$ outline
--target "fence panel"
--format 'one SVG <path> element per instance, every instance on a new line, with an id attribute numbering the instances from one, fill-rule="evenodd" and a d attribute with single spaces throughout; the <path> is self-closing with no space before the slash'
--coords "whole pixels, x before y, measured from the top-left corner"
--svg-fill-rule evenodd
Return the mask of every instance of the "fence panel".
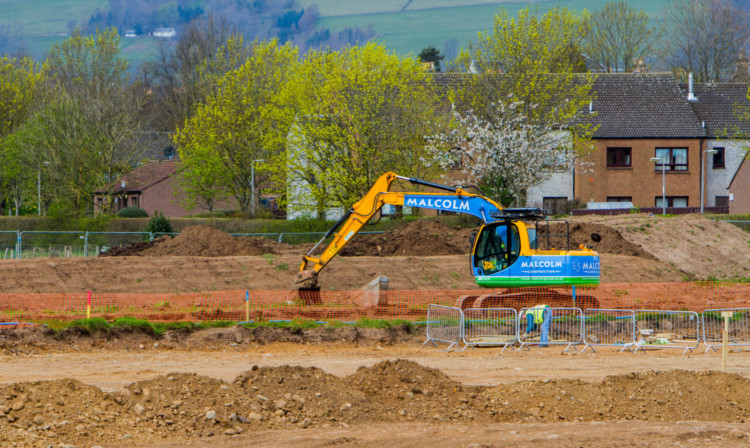
<path id="1" fill-rule="evenodd" d="M 728 345 L 733 346 L 750 346 L 750 308 L 728 308 L 724 309 L 714 309 L 706 310 L 701 314 L 703 342 L 706 346 L 706 352 L 712 349 L 716 352 L 716 347 L 722 346 L 722 342 L 724 325 L 724 319 L 721 315 L 722 312 L 727 311 L 733 312 L 733 316 L 729 320 Z"/>
<path id="2" fill-rule="evenodd" d="M 150 241 L 151 233 L 147 232 L 86 232 L 84 238 L 84 248 L 83 257 L 95 257 L 100 253 L 105 252 L 113 247 L 123 247 L 138 242 L 145 242 Z"/>
<path id="3" fill-rule="evenodd" d="M 579 308 L 549 308 L 550 318 L 548 337 L 547 343 L 541 341 L 541 337 L 542 329 L 536 328 L 534 337 L 529 337 L 521 341 L 521 345 L 519 349 L 527 348 L 531 345 L 537 345 L 541 347 L 548 345 L 562 345 L 566 346 L 564 352 L 566 352 L 571 348 L 576 349 L 575 346 L 582 343 L 583 337 L 583 311 Z M 519 335 L 524 334 L 527 326 L 527 314 L 528 308 L 524 308 L 519 311 L 517 322 L 518 326 L 517 330 Z"/>
<path id="4" fill-rule="evenodd" d="M 0 231 L 0 258 L 5 259 L 10 259 L 15 258 L 18 245 L 18 231 Z"/>
<path id="5" fill-rule="evenodd" d="M 583 353 L 589 347 L 595 352 L 594 346 L 606 346 L 621 347 L 621 352 L 627 349 L 631 349 L 636 344 L 636 323 L 634 310 L 596 309 L 588 309 L 584 311 L 584 345 Z"/>
<path id="6" fill-rule="evenodd" d="M 517 313 L 515 309 L 511 308 L 487 308 L 483 309 L 473 308 L 463 310 L 464 316 L 463 341 L 465 345 L 464 349 L 469 346 L 473 347 L 478 346 L 502 346 L 502 353 L 508 346 L 513 346 L 518 339 Z"/>
<path id="7" fill-rule="evenodd" d="M 83 256 L 84 252 L 85 238 L 85 232 L 79 231 L 21 231 L 19 234 L 19 241 L 16 258 L 64 257 L 70 257 Z"/>
<path id="8" fill-rule="evenodd" d="M 670 348 L 683 349 L 683 354 L 698 347 L 700 340 L 700 319 L 698 313 L 690 311 L 643 310 L 638 310 L 635 316 L 636 322 L 636 339 L 635 351 L 644 350 L 648 347 L 655 348 Z"/>
<path id="9" fill-rule="evenodd" d="M 442 342 L 449 343 L 448 349 L 454 346 L 458 347 L 463 339 L 464 315 L 460 308 L 450 307 L 439 305 L 430 304 L 428 310 L 426 331 L 427 339 L 424 344 L 431 342 L 437 347 L 437 342 Z"/>

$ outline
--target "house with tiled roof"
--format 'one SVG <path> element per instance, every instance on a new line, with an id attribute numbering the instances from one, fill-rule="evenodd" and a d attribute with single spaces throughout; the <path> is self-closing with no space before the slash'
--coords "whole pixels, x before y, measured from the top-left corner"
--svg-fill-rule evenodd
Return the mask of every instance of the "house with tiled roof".
<path id="1" fill-rule="evenodd" d="M 593 135 L 595 150 L 578 161 L 574 175 L 574 197 L 584 202 L 630 202 L 637 207 L 700 208 L 700 191 L 701 163 L 706 133 L 687 97 L 671 74 L 599 74 L 594 84 L 595 98 L 590 106 L 591 122 L 597 127 Z"/>
<path id="2" fill-rule="evenodd" d="M 116 184 L 112 198 L 111 212 L 116 213 L 126 207 L 139 207 L 145 210 L 152 217 L 156 209 L 170 217 L 184 216 L 188 214 L 175 200 L 175 193 L 179 188 L 175 178 L 178 160 L 159 160 L 149 162 L 137 167 L 125 176 Z M 98 191 L 94 193 L 94 212 L 99 213 L 104 209 L 105 201 L 109 200 L 104 192 Z"/>
<path id="3" fill-rule="evenodd" d="M 704 182 L 706 206 L 728 207 L 730 213 L 750 213 L 750 166 L 746 162 L 747 151 L 750 146 L 750 120 L 741 118 L 750 113 L 750 102 L 747 97 L 748 83 L 710 83 L 708 84 L 695 84 L 691 96 L 688 85 L 681 86 L 686 95 L 690 95 L 690 104 L 705 129 L 706 136 L 705 147 L 706 153 L 703 162 L 705 166 Z"/>

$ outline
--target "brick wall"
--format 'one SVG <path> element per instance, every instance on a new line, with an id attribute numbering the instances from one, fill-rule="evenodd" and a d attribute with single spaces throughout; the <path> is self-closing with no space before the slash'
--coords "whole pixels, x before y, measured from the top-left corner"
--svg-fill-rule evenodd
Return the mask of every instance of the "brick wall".
<path id="1" fill-rule="evenodd" d="M 655 164 L 650 159 L 655 156 L 655 148 L 688 148 L 688 171 L 665 171 L 666 196 L 688 196 L 688 207 L 700 207 L 700 159 L 701 139 L 658 139 L 606 140 L 595 140 L 596 150 L 584 157 L 577 167 L 575 181 L 575 197 L 584 202 L 607 202 L 607 197 L 631 197 L 635 207 L 655 207 L 655 197 L 662 195 L 662 170 L 655 170 Z M 631 166 L 626 168 L 607 168 L 607 147 L 631 147 Z"/>

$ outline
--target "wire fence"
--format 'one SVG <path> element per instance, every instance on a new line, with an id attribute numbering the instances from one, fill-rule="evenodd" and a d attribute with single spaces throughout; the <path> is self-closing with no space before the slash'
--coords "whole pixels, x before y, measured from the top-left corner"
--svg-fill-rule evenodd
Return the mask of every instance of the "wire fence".
<path id="1" fill-rule="evenodd" d="M 0 231 L 0 258 L 7 259 L 37 258 L 48 257 L 93 257 L 114 247 L 123 247 L 133 243 L 150 241 L 163 236 L 176 236 L 180 233 L 122 232 L 70 231 Z M 257 237 L 270 239 L 282 243 L 299 244 L 317 241 L 326 232 L 304 232 L 290 233 L 237 233 L 229 235 L 237 237 Z M 381 234 L 383 231 L 367 231 L 360 234 Z"/>

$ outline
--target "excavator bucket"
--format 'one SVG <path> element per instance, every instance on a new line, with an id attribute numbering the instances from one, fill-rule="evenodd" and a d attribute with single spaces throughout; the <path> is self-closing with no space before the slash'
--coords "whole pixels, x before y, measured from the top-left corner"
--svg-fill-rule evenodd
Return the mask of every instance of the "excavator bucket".
<path id="1" fill-rule="evenodd" d="M 321 288 L 317 283 L 317 274 L 312 268 L 298 273 L 296 282 L 297 284 L 298 297 L 307 305 L 316 305 L 322 303 L 320 292 Z"/>

